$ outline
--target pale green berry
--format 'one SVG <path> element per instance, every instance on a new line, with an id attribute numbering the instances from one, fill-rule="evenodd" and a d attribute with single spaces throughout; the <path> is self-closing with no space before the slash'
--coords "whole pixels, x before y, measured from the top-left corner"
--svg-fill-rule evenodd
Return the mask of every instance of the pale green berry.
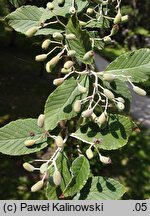
<path id="1" fill-rule="evenodd" d="M 103 80 L 110 82 L 112 82 L 115 78 L 115 76 L 111 74 L 105 74 L 104 72 L 103 76 Z"/>
<path id="2" fill-rule="evenodd" d="M 119 102 L 125 103 L 125 100 L 121 97 L 119 97 L 115 99 Z"/>
<path id="3" fill-rule="evenodd" d="M 39 28 L 35 26 L 34 26 L 30 28 L 26 31 L 25 35 L 28 37 L 31 37 L 35 35 Z"/>
<path id="4" fill-rule="evenodd" d="M 113 93 L 108 89 L 104 89 L 103 92 L 107 98 L 111 100 L 115 98 Z"/>
<path id="5" fill-rule="evenodd" d="M 48 2 L 46 6 L 48 8 L 46 9 L 53 10 L 54 8 L 54 4 L 52 2 Z"/>
<path id="6" fill-rule="evenodd" d="M 77 39 L 75 34 L 69 33 L 71 34 L 67 34 L 65 35 L 66 39 L 70 40 L 74 40 Z"/>
<path id="7" fill-rule="evenodd" d="M 117 105 L 118 110 L 121 111 L 125 109 L 125 107 L 124 103 L 120 102 L 118 102 Z"/>
<path id="8" fill-rule="evenodd" d="M 93 156 L 93 151 L 90 149 L 92 148 L 88 148 L 86 151 L 86 155 L 88 159 L 89 159 L 93 158 L 94 154 Z"/>
<path id="9" fill-rule="evenodd" d="M 100 155 L 100 161 L 105 164 L 110 164 L 111 163 L 111 159 L 108 157 L 107 157 Z"/>
<path id="10" fill-rule="evenodd" d="M 87 23 L 83 21 L 80 20 L 79 23 L 80 26 L 86 26 Z"/>
<path id="11" fill-rule="evenodd" d="M 57 170 L 55 170 L 53 174 L 53 181 L 56 186 L 59 186 L 61 184 L 61 180 L 62 178 L 60 172 Z"/>
<path id="12" fill-rule="evenodd" d="M 43 163 L 40 167 L 40 173 L 42 174 L 46 173 L 48 168 L 48 164 L 47 163 Z"/>
<path id="13" fill-rule="evenodd" d="M 73 109 L 76 113 L 79 113 L 81 109 L 81 101 L 80 100 L 76 100 L 74 104 Z"/>
<path id="14" fill-rule="evenodd" d="M 83 111 L 81 115 L 82 117 L 86 118 L 91 116 L 93 112 L 93 109 L 88 109 L 84 111 Z"/>
<path id="15" fill-rule="evenodd" d="M 121 22 L 125 23 L 126 22 L 127 22 L 129 18 L 128 15 L 123 16 L 121 18 Z"/>
<path id="16" fill-rule="evenodd" d="M 57 32 L 55 32 L 54 34 L 53 32 L 53 37 L 55 40 L 59 40 L 59 41 L 63 40 L 63 35 L 61 33 Z"/>
<path id="17" fill-rule="evenodd" d="M 40 114 L 37 120 L 37 123 L 38 127 L 42 128 L 44 126 L 45 116 L 44 114 Z"/>
<path id="18" fill-rule="evenodd" d="M 47 40 L 44 40 L 41 47 L 43 48 L 41 49 L 46 49 L 44 50 L 48 49 L 49 45 L 51 44 L 51 40 L 49 39 L 45 39 Z"/>
<path id="19" fill-rule="evenodd" d="M 141 88 L 140 88 L 137 86 L 133 86 L 133 91 L 139 95 L 141 96 L 145 96 L 146 95 L 146 91 Z"/>
<path id="20" fill-rule="evenodd" d="M 121 14 L 119 10 L 118 12 L 114 19 L 114 24 L 116 24 L 120 23 L 122 15 L 121 17 Z"/>
<path id="21" fill-rule="evenodd" d="M 67 53 L 68 58 L 69 57 L 71 57 L 75 56 L 76 52 L 75 50 L 69 50 Z"/>
<path id="22" fill-rule="evenodd" d="M 101 114 L 97 119 L 97 123 L 101 124 L 100 125 L 104 124 L 107 120 L 107 114 L 104 112 L 102 113 Z"/>
<path id="23" fill-rule="evenodd" d="M 64 145 L 63 139 L 59 134 L 57 137 L 56 135 L 55 142 L 55 143 L 58 147 L 62 148 Z"/>
<path id="24" fill-rule="evenodd" d="M 24 143 L 26 147 L 29 147 L 34 145 L 36 141 L 37 140 L 26 140 Z"/>
<path id="25" fill-rule="evenodd" d="M 58 55 L 54 57 L 48 62 L 47 62 L 46 66 L 46 70 L 48 73 L 52 71 L 51 70 L 52 66 L 56 65 L 59 60 L 60 59 Z"/>
<path id="26" fill-rule="evenodd" d="M 88 51 L 83 57 L 83 60 L 86 61 L 87 61 L 93 57 L 94 56 L 94 52 L 91 50 L 92 51 Z"/>
<path id="27" fill-rule="evenodd" d="M 66 74 L 71 72 L 71 71 L 70 67 L 69 69 L 62 68 L 61 70 L 61 74 L 62 73 Z"/>
<path id="28" fill-rule="evenodd" d="M 35 58 L 35 61 L 41 62 L 46 60 L 47 56 L 47 54 L 39 54 L 41 55 L 37 55 Z"/>
<path id="29" fill-rule="evenodd" d="M 57 86 L 61 85 L 64 81 L 64 78 L 56 78 L 58 79 L 54 79 L 53 84 Z"/>
<path id="30" fill-rule="evenodd" d="M 28 171 L 31 172 L 33 172 L 35 169 L 35 167 L 30 164 L 26 162 L 24 163 L 23 164 L 23 168 Z"/>
<path id="31" fill-rule="evenodd" d="M 72 8 L 71 6 L 69 10 L 70 14 L 72 14 L 72 15 L 76 13 L 76 11 L 75 7 L 72 6 Z"/>
<path id="32" fill-rule="evenodd" d="M 115 35 L 118 31 L 119 30 L 119 26 L 116 24 L 114 25 L 113 26 L 111 30 L 111 34 L 110 32 L 111 36 Z"/>
<path id="33" fill-rule="evenodd" d="M 111 37 L 109 36 L 105 36 L 103 39 L 104 42 L 106 43 L 110 43 L 111 41 Z"/>
<path id="34" fill-rule="evenodd" d="M 92 8 L 88 8 L 86 12 L 86 13 L 90 15 L 94 13 L 94 9 Z"/>
<path id="35" fill-rule="evenodd" d="M 66 69 L 68 69 L 72 67 L 74 63 L 72 62 L 74 61 L 70 61 L 70 60 L 66 62 L 65 63 L 63 67 Z"/>
<path id="36" fill-rule="evenodd" d="M 83 86 L 78 83 L 78 90 L 82 93 L 86 93 L 87 92 L 87 88 Z"/>
<path id="37" fill-rule="evenodd" d="M 35 192 L 39 190 L 43 187 L 44 182 L 41 180 L 39 181 L 31 187 L 31 192 Z"/>

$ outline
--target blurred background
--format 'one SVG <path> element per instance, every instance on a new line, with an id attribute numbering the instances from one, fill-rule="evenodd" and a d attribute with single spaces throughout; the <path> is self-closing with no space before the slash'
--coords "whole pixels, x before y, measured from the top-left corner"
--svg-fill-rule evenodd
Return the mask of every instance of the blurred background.
<path id="1" fill-rule="evenodd" d="M 53 89 L 52 80 L 54 79 L 46 73 L 42 64 L 34 61 L 34 56 L 40 53 L 40 42 L 43 38 L 39 36 L 33 39 L 27 39 L 22 35 L 15 32 L 5 24 L 2 20 L 0 23 L 0 127 L 1 127 L 13 120 L 31 117 L 36 118 L 43 110 L 46 99 Z M 109 166 L 102 166 L 101 164 L 97 167 L 96 157 L 91 163 L 93 174 L 98 175 L 105 175 L 109 177 L 113 177 L 118 180 L 126 186 L 127 192 L 123 197 L 123 199 L 150 199 L 150 127 L 145 127 L 136 120 L 137 125 L 138 124 L 140 129 L 134 131 L 129 140 L 128 145 L 119 150 L 107 153 L 112 159 L 113 163 Z M 122 25 L 116 37 L 115 35 L 115 43 L 108 46 L 102 51 L 99 54 L 109 61 L 111 61 L 124 52 L 141 48 L 150 48 L 150 18 L 149 14 L 150 8 L 150 0 L 124 0 L 122 3 L 122 14 L 129 14 L 129 22 Z M 30 193 L 30 187 L 38 180 L 38 175 L 32 174 L 25 171 L 22 167 L 22 163 L 24 162 L 24 158 L 20 157 L 12 157 L 0 154 L 0 199 L 45 199 L 44 191 L 42 190 L 36 193 Z M 0 0 L 0 20 L 16 8 L 8 0 Z M 21 3 L 40 5 L 44 4 L 44 1 L 40 0 L 19 0 L 20 5 Z M 147 92 L 150 97 L 150 79 L 141 85 Z M 45 154 L 45 149 L 41 152 L 31 156 L 35 158 L 40 155 Z"/>

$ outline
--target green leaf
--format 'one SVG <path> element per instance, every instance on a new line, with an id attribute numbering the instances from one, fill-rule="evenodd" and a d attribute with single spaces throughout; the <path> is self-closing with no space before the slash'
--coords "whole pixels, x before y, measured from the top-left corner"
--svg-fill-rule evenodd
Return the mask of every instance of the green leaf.
<path id="1" fill-rule="evenodd" d="M 95 139 L 97 139 L 101 141 L 100 144 L 97 144 L 97 147 L 102 149 L 107 150 L 117 149 L 127 144 L 128 139 L 132 132 L 133 124 L 129 118 L 124 116 L 118 115 L 110 115 L 109 121 L 107 126 L 103 129 L 100 128 L 97 124 L 93 122 L 89 122 L 83 126 L 80 127 L 75 133 L 71 134 L 71 136 L 78 139 L 83 141 L 84 142 L 89 144 L 93 144 Z"/>
<path id="2" fill-rule="evenodd" d="M 40 26 L 40 20 L 43 14 L 45 9 L 40 7 L 33 6 L 27 5 L 29 6 L 23 6 L 17 9 L 13 12 L 11 13 L 5 18 L 9 25 L 17 31 L 23 33 L 24 33 L 30 28 L 34 26 Z"/>
<path id="3" fill-rule="evenodd" d="M 90 173 L 90 169 L 89 162 L 86 158 L 85 156 L 81 155 L 73 161 L 71 169 L 71 174 L 72 172 L 73 176 L 70 182 L 66 188 L 64 192 L 65 197 L 73 196 L 75 194 L 83 188 L 83 187 L 86 183 Z"/>
<path id="4" fill-rule="evenodd" d="M 40 139 L 37 143 L 32 146 L 34 147 L 26 147 L 24 144 L 25 140 L 32 139 L 36 139 L 40 137 L 42 135 L 43 131 L 42 129 L 37 126 L 37 120 L 35 119 L 30 119 L 29 117 L 29 119 L 13 121 L 0 129 L 0 152 L 4 153 L 2 154 L 15 155 L 24 155 L 32 153 L 37 152 L 46 147 L 47 146 L 46 139 L 44 138 Z"/>
<path id="5" fill-rule="evenodd" d="M 25 5 L 26 1 L 27 0 L 9 0 L 9 1 L 13 6 L 17 8 L 23 5 Z"/>
<path id="6" fill-rule="evenodd" d="M 93 61 L 92 57 L 89 61 L 85 61 L 84 62 L 83 57 L 85 54 L 87 52 L 91 50 L 92 50 L 91 45 L 91 44 L 88 33 L 86 30 L 81 30 L 78 20 L 76 16 L 72 16 L 69 21 L 66 27 L 66 34 L 70 34 L 71 33 L 75 35 L 76 35 L 76 40 L 66 40 L 66 42 L 68 46 L 71 50 L 75 50 L 76 52 L 76 57 L 81 61 L 86 64 L 91 64 Z"/>
<path id="7" fill-rule="evenodd" d="M 61 7 L 62 6 L 58 6 L 58 2 L 57 1 L 53 1 L 54 9 L 51 11 L 47 9 L 47 11 L 46 9 L 42 17 L 43 21 L 44 21 L 53 17 L 53 15 L 54 17 L 56 13 L 57 16 L 68 17 L 66 18 L 70 17 L 70 13 L 69 10 L 72 5 L 72 2 L 69 0 L 65 0 L 65 2 L 63 6 Z M 86 6 L 88 3 L 88 1 L 87 0 L 83 0 L 81 1 L 77 1 L 75 2 L 75 6 L 77 10 L 77 12 L 81 12 Z"/>
<path id="8" fill-rule="evenodd" d="M 57 87 L 55 91 L 53 91 L 48 98 L 45 105 L 45 117 L 46 115 L 45 124 L 45 129 L 48 130 L 53 130 L 57 125 L 59 121 L 67 119 L 68 120 L 76 116 L 78 114 L 73 111 L 73 103 L 78 99 L 82 99 L 83 95 L 84 97 L 86 96 L 88 92 L 84 94 L 81 94 L 78 90 L 77 85 L 77 81 L 73 78 L 67 79 L 64 83 Z M 84 76 L 79 80 L 79 83 L 83 86 L 85 86 L 88 90 L 89 82 L 88 77 Z"/>
<path id="9" fill-rule="evenodd" d="M 109 28 L 110 27 L 109 20 L 101 16 L 99 20 L 92 20 L 84 27 L 89 28 L 104 28 L 102 29 L 106 28 Z"/>
<path id="10" fill-rule="evenodd" d="M 117 181 L 113 179 L 104 177 L 96 176 L 98 177 L 93 177 L 88 179 L 88 181 L 84 187 L 79 194 L 78 193 L 76 197 L 74 197 L 74 200 L 111 200 L 117 200 L 121 198 L 126 191 L 125 187 L 122 185 Z"/>
<path id="11" fill-rule="evenodd" d="M 127 84 L 127 83 L 124 82 L 118 79 L 115 79 L 114 81 L 110 83 L 108 82 L 103 82 L 106 87 L 107 88 L 113 90 L 113 92 L 118 93 L 116 94 L 120 95 L 125 98 L 131 100 L 131 93 Z"/>
<path id="12" fill-rule="evenodd" d="M 125 54 L 122 55 L 115 60 L 106 68 L 105 73 L 111 73 L 109 74 L 119 75 L 118 77 L 117 78 L 124 81 L 125 79 L 124 77 L 120 76 L 121 75 L 128 76 L 130 77 L 131 81 L 136 82 L 142 82 L 148 79 L 148 75 L 150 75 L 150 49 L 148 49 L 144 48 L 136 51 L 129 52 Z"/>
<path id="13" fill-rule="evenodd" d="M 50 168 L 49 172 L 50 176 L 49 179 L 47 186 L 46 193 L 47 198 L 51 200 L 55 200 L 60 199 L 60 196 L 63 195 L 63 192 L 68 184 L 71 178 L 71 175 L 69 169 L 68 159 L 64 153 L 62 151 L 56 161 L 57 167 L 58 169 L 61 173 L 62 178 L 61 185 L 57 187 L 58 186 L 55 186 L 53 182 L 52 177 L 54 170 L 54 168 L 52 167 Z"/>

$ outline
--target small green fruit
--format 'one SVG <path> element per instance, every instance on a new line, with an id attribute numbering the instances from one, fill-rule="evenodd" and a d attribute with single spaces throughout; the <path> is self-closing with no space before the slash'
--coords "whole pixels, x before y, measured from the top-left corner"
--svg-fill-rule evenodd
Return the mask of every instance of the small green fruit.
<path id="1" fill-rule="evenodd" d="M 67 63 L 66 61 L 63 67 L 66 69 L 72 68 L 71 67 L 75 64 L 71 61 L 67 61 Z"/>
<path id="2" fill-rule="evenodd" d="M 48 62 L 47 62 L 46 66 L 46 70 L 48 73 L 52 71 L 51 70 L 52 66 L 56 65 L 59 60 L 60 59 L 58 55 L 54 57 Z"/>
<path id="3" fill-rule="evenodd" d="M 56 136 L 55 140 L 55 144 L 59 147 L 61 148 L 65 145 L 64 144 L 63 140 L 61 136 Z"/>
<path id="4" fill-rule="evenodd" d="M 111 37 L 109 36 L 105 36 L 103 39 L 103 41 L 107 44 L 111 42 Z"/>
<path id="5" fill-rule="evenodd" d="M 44 126 L 45 116 L 44 114 L 40 114 L 37 120 L 37 123 L 38 127 L 42 128 Z"/>
<path id="6" fill-rule="evenodd" d="M 81 115 L 83 118 L 86 118 L 91 116 L 93 112 L 93 109 L 88 109 L 84 111 L 83 111 Z"/>
<path id="7" fill-rule="evenodd" d="M 26 147 L 29 147 L 34 145 L 36 141 L 37 140 L 26 140 L 24 143 Z"/>
<path id="8" fill-rule="evenodd" d="M 54 39 L 59 41 L 63 40 L 63 35 L 61 33 L 57 32 L 55 32 L 54 34 L 53 32 L 53 37 Z"/>
<path id="9" fill-rule="evenodd" d="M 53 181 L 56 186 L 59 186 L 61 184 L 61 180 L 62 178 L 60 172 L 57 170 L 55 170 L 53 174 Z"/>
<path id="10" fill-rule="evenodd" d="M 105 164 L 110 164 L 111 163 L 111 159 L 108 157 L 107 157 L 100 155 L 100 161 Z"/>
<path id="11" fill-rule="evenodd" d="M 67 53 L 68 58 L 69 57 L 71 57 L 75 56 L 76 52 L 75 50 L 69 50 Z"/>
<path id="12" fill-rule="evenodd" d="M 73 109 L 76 113 L 79 113 L 81 109 L 81 101 L 80 100 L 76 100 L 74 104 Z"/>
<path id="13" fill-rule="evenodd" d="M 87 61 L 93 57 L 94 56 L 94 52 L 91 50 L 92 51 L 88 51 L 83 57 L 83 60 L 86 61 Z"/>
<path id="14" fill-rule="evenodd" d="M 110 82 L 112 82 L 115 78 L 115 76 L 111 74 L 105 74 L 104 72 L 103 76 L 103 80 Z"/>
<path id="15" fill-rule="evenodd" d="M 71 34 L 66 34 L 65 37 L 66 35 L 66 39 L 70 40 L 74 40 L 77 39 L 75 34 L 69 33 Z"/>
<path id="16" fill-rule="evenodd" d="M 35 58 L 35 61 L 41 62 L 46 60 L 47 56 L 47 54 L 39 54 L 41 55 L 37 55 Z"/>
<path id="17" fill-rule="evenodd" d="M 114 19 L 114 24 L 116 24 L 120 23 L 122 15 L 121 17 L 121 14 L 119 10 L 118 12 Z"/>
<path id="18" fill-rule="evenodd" d="M 47 163 L 43 163 L 40 167 L 40 173 L 42 174 L 46 173 L 48 168 L 48 164 Z"/>
<path id="19" fill-rule="evenodd" d="M 94 158 L 92 157 L 94 156 L 92 151 L 91 148 L 88 148 L 86 151 L 86 155 L 88 159 Z"/>
<path id="20" fill-rule="evenodd" d="M 43 187 L 43 183 L 44 184 L 42 180 L 39 181 L 31 187 L 31 192 L 35 192 L 39 190 Z"/>
<path id="21" fill-rule="evenodd" d="M 51 40 L 49 39 L 47 39 L 43 41 L 42 45 L 42 49 L 47 50 L 45 49 L 49 49 L 48 48 L 51 43 Z"/>
<path id="22" fill-rule="evenodd" d="M 115 98 L 113 93 L 108 89 L 104 89 L 103 92 L 107 98 L 111 100 Z"/>
<path id="23" fill-rule="evenodd" d="M 118 102 L 117 105 L 118 110 L 121 111 L 125 109 L 125 107 L 124 103 L 120 102 Z"/>
<path id="24" fill-rule="evenodd" d="M 64 81 L 64 78 L 57 78 L 59 79 L 54 79 L 53 84 L 57 86 L 61 85 Z"/>
<path id="25" fill-rule="evenodd" d="M 39 28 L 35 26 L 34 26 L 30 28 L 26 31 L 25 35 L 28 37 L 31 37 L 35 35 Z"/>
<path id="26" fill-rule="evenodd" d="M 128 21 L 129 17 L 130 16 L 126 15 L 121 17 L 121 22 L 124 23 Z"/>
<path id="27" fill-rule="evenodd" d="M 141 88 L 140 88 L 137 86 L 133 86 L 133 91 L 139 95 L 142 96 L 146 96 L 146 91 Z"/>
<path id="28" fill-rule="evenodd" d="M 54 8 L 54 4 L 50 2 L 48 2 L 46 6 L 48 8 L 46 9 L 53 10 Z"/>
<path id="29" fill-rule="evenodd" d="M 78 89 L 82 94 L 83 92 L 83 94 L 87 92 L 87 91 L 86 87 L 82 86 L 83 85 L 78 84 Z"/>
<path id="30" fill-rule="evenodd" d="M 111 30 L 111 34 L 110 32 L 111 36 L 115 35 L 118 31 L 119 30 L 119 26 L 116 24 L 114 25 L 113 26 Z"/>
<path id="31" fill-rule="evenodd" d="M 72 6 L 72 8 L 71 6 L 69 10 L 70 14 L 72 14 L 72 15 L 76 13 L 76 11 L 75 7 Z"/>
<path id="32" fill-rule="evenodd" d="M 86 12 L 89 16 L 90 15 L 94 13 L 94 9 L 92 8 L 88 8 Z"/>
<path id="33" fill-rule="evenodd" d="M 107 114 L 105 112 L 101 113 L 101 114 L 97 119 L 97 123 L 101 125 L 105 123 L 107 120 Z"/>
<path id="34" fill-rule="evenodd" d="M 35 167 L 30 164 L 26 162 L 24 163 L 23 164 L 23 168 L 28 171 L 31 172 L 33 172 L 35 168 Z"/>

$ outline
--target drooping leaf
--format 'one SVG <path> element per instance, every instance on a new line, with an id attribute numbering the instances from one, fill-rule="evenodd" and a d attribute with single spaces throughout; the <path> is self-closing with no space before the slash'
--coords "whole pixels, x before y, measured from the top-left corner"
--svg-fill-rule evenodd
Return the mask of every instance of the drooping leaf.
<path id="1" fill-rule="evenodd" d="M 59 171 L 61 174 L 62 178 L 61 185 L 57 187 L 58 186 L 55 186 L 53 182 L 52 177 L 54 171 L 54 167 L 51 167 L 49 171 L 49 180 L 47 184 L 46 194 L 48 199 L 51 200 L 57 200 L 61 198 L 61 194 L 63 197 L 63 192 L 66 187 L 68 184 L 71 178 L 71 173 L 70 175 L 68 160 L 63 151 L 59 156 L 56 161 L 57 167 Z"/>
<path id="2" fill-rule="evenodd" d="M 96 139 L 100 140 L 100 144 L 95 145 L 97 146 L 97 147 L 102 149 L 107 150 L 117 149 L 127 144 L 128 139 L 131 134 L 133 126 L 133 124 L 131 120 L 127 117 L 119 115 L 111 115 L 109 119 L 108 125 L 103 129 L 100 128 L 96 123 L 92 122 L 90 122 L 80 127 L 75 133 L 71 134 L 71 136 L 78 139 L 83 141 L 84 142 L 89 144 L 93 144 L 95 140 Z"/>
<path id="3" fill-rule="evenodd" d="M 117 181 L 113 179 L 99 176 L 95 177 L 89 178 L 86 184 L 79 194 L 77 194 L 74 198 L 74 200 L 111 200 L 117 200 L 121 198 L 126 191 L 125 187 Z"/>
<path id="4" fill-rule="evenodd" d="M 83 187 L 86 183 L 90 173 L 90 168 L 89 163 L 85 156 L 81 155 L 73 161 L 71 169 L 71 174 L 72 172 L 73 176 L 70 182 L 66 188 L 64 192 L 64 196 L 67 197 L 71 196 L 71 197 L 83 188 Z"/>
<path id="5" fill-rule="evenodd" d="M 128 76 L 132 82 L 142 82 L 148 79 L 148 75 L 150 75 L 150 49 L 148 49 L 144 48 L 139 50 L 126 53 L 122 55 L 115 60 L 106 68 L 105 73 L 111 73 L 109 74 L 119 75 L 117 78 L 124 81 L 126 79 L 122 76 Z"/>
<path id="6" fill-rule="evenodd" d="M 45 129 L 48 130 L 53 130 L 57 125 L 59 121 L 67 119 L 68 120 L 76 116 L 77 115 L 73 110 L 73 102 L 74 104 L 75 100 L 80 99 L 84 96 L 85 97 L 86 96 L 88 92 L 84 94 L 81 94 L 78 90 L 77 86 L 77 82 L 74 78 L 70 78 L 70 79 L 65 81 L 63 84 L 56 88 L 56 89 L 48 98 L 45 105 L 45 114 L 46 118 L 45 123 Z M 88 89 L 89 83 L 88 77 L 84 76 L 79 80 L 80 84 Z"/>
<path id="7" fill-rule="evenodd" d="M 31 139 L 35 139 L 39 138 L 42 134 L 43 132 L 43 130 L 37 126 L 37 120 L 35 119 L 27 119 L 23 120 L 19 120 L 13 121 L 0 129 L 0 152 L 4 153 L 2 154 L 15 155 L 24 155 L 32 153 L 37 152 L 46 147 L 47 146 L 46 139 L 44 138 L 41 139 L 34 144 L 33 147 L 26 147 L 24 144 L 25 140 Z"/>
<path id="8" fill-rule="evenodd" d="M 76 39 L 74 40 L 66 40 L 66 42 L 68 46 L 71 50 L 75 50 L 76 52 L 76 57 L 81 61 L 86 64 L 88 63 L 89 64 L 93 62 L 93 61 L 92 57 L 89 61 L 84 61 L 83 58 L 86 52 L 90 51 L 92 49 L 88 33 L 86 30 L 81 30 L 78 20 L 76 16 L 72 16 L 69 21 L 66 27 L 66 34 L 72 34 L 76 35 Z"/>

